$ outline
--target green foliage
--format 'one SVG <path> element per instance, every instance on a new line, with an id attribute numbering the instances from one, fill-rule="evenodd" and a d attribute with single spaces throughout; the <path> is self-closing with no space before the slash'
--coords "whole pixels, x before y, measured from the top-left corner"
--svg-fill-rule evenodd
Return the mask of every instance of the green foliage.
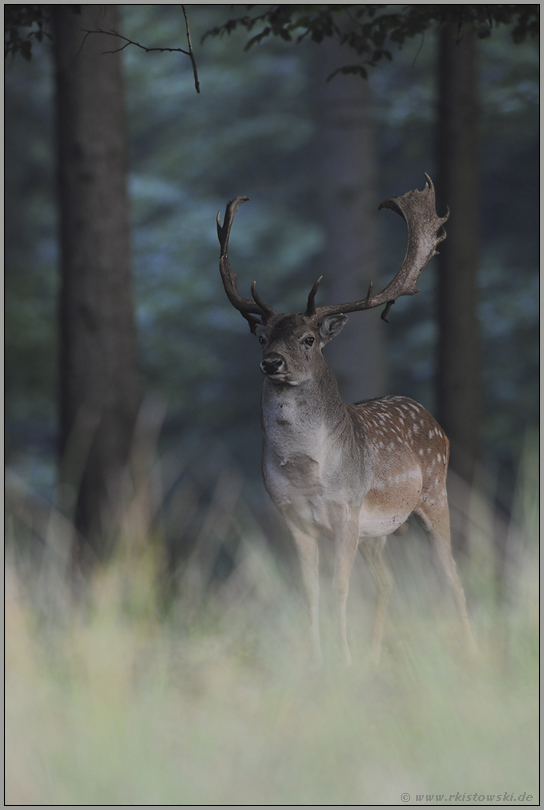
<path id="1" fill-rule="evenodd" d="M 539 36 L 539 6 L 510 4 L 488 5 L 451 5 L 437 4 L 394 6 L 381 4 L 343 5 L 283 5 L 273 5 L 255 16 L 246 15 L 228 20 L 222 25 L 213 27 L 203 37 L 229 35 L 239 27 L 251 32 L 256 25 L 264 25 L 261 31 L 247 41 L 246 50 L 272 36 L 291 42 L 293 32 L 300 32 L 296 42 L 308 37 L 317 44 L 327 37 L 337 36 L 341 45 L 346 45 L 362 58 L 364 64 L 344 66 L 334 73 L 354 73 L 366 78 L 368 74 L 363 65 L 376 66 L 383 57 L 391 61 L 392 54 L 385 46 L 388 41 L 401 47 L 407 39 L 424 36 L 427 31 L 439 29 L 447 24 L 455 25 L 458 38 L 475 31 L 481 39 L 488 37 L 495 26 L 509 25 L 514 43 L 522 42 L 528 36 L 535 38 Z"/>
<path id="2" fill-rule="evenodd" d="M 14 57 L 18 52 L 27 62 L 32 58 L 32 38 L 41 43 L 44 37 L 51 39 L 51 35 L 44 26 L 49 24 L 51 7 L 47 5 L 4 4 L 5 59 L 10 55 Z M 35 26 L 37 26 L 37 30 L 30 30 L 24 37 L 21 29 Z M 73 6 L 74 10 L 79 7 Z"/>

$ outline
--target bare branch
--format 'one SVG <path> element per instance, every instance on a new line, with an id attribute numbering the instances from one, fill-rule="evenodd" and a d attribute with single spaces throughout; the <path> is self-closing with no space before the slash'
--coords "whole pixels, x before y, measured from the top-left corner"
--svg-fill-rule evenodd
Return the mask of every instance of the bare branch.
<path id="1" fill-rule="evenodd" d="M 422 50 L 424 44 L 425 38 L 425 32 L 424 30 L 421 34 L 421 42 L 418 50 L 415 56 L 414 57 L 412 64 L 412 69 L 414 68 L 417 60 Z"/>
<path id="2" fill-rule="evenodd" d="M 200 86 L 198 78 L 196 62 L 194 56 L 190 32 L 189 23 L 188 17 L 184 5 L 182 7 L 186 25 L 186 31 L 189 50 L 189 54 L 193 68 L 193 71 L 195 83 L 195 88 L 197 93 L 200 93 Z"/>
<path id="3" fill-rule="evenodd" d="M 88 36 L 92 34 L 100 34 L 115 37 L 125 42 L 124 45 L 114 50 L 104 51 L 103 54 L 114 54 L 120 52 L 130 45 L 137 47 L 143 50 L 147 53 L 152 52 L 178 52 L 190 57 L 193 69 L 196 93 L 200 93 L 200 88 L 197 71 L 197 68 L 193 53 L 188 21 L 184 6 L 182 6 L 186 22 L 187 35 L 189 46 L 189 51 L 182 48 L 158 47 L 147 47 L 120 34 L 113 29 L 109 31 L 99 28 L 93 30 L 81 29 L 86 32 L 81 48 L 83 46 Z"/>
<path id="4" fill-rule="evenodd" d="M 147 47 L 124 36 L 113 30 L 108 31 L 98 28 L 93 30 L 81 29 L 85 31 L 87 35 L 92 34 L 102 34 L 115 37 L 125 41 L 126 45 L 133 45 L 147 52 L 157 51 L 164 52 L 180 52 L 186 55 L 190 56 L 190 52 L 180 48 L 156 47 Z M 103 54 L 110 54 L 118 51 L 104 51 Z"/>

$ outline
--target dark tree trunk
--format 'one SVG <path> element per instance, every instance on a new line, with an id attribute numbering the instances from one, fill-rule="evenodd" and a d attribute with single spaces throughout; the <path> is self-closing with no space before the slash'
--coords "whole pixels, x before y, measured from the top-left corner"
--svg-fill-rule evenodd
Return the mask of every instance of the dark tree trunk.
<path id="1" fill-rule="evenodd" d="M 469 484 L 473 481 L 476 464 L 481 454 L 481 385 L 477 274 L 479 264 L 480 218 L 479 145 L 479 110 L 477 56 L 477 42 L 474 36 L 465 36 L 457 43 L 455 27 L 446 27 L 441 34 L 439 42 L 438 71 L 437 171 L 436 180 L 439 213 L 443 213 L 447 204 L 452 212 L 446 225 L 447 239 L 440 247 L 438 262 L 438 302 L 439 336 L 437 375 L 437 394 L 438 418 L 451 442 L 451 468 Z"/>
<path id="2" fill-rule="evenodd" d="M 74 517 L 76 528 L 100 556 L 106 549 L 105 536 L 111 525 L 123 469 L 127 463 L 139 401 L 139 388 L 131 273 L 127 173 L 127 148 L 120 55 L 103 55 L 113 45 L 109 38 L 99 35 L 84 36 L 82 29 L 119 29 L 116 5 L 81 5 L 81 15 L 75 14 L 70 5 L 56 5 L 53 15 L 54 47 L 56 70 L 57 158 L 60 217 L 61 279 L 59 308 L 60 332 L 60 479 L 59 494 L 60 506 Z"/>
<path id="3" fill-rule="evenodd" d="M 370 282 L 379 287 L 379 266 L 377 256 L 376 218 L 378 209 L 376 178 L 377 160 L 374 144 L 370 91 L 367 81 L 352 75 L 338 75 L 327 84 L 326 79 L 335 69 L 349 62 L 349 49 L 340 47 L 335 40 L 326 40 L 320 47 L 321 74 L 318 78 L 320 105 L 320 172 L 322 220 L 325 226 L 326 242 L 322 265 L 324 278 L 321 299 L 331 303 L 359 300 L 365 296 Z M 351 315 L 339 341 L 332 341 L 326 353 L 337 379 L 342 397 L 349 402 L 384 395 L 386 386 L 386 363 L 384 339 L 385 326 L 377 310 Z"/>

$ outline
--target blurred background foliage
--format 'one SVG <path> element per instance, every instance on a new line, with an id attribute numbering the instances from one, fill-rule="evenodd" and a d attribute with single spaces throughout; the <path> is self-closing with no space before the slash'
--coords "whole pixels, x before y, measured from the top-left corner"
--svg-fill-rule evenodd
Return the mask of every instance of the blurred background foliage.
<path id="1" fill-rule="evenodd" d="M 227 200 L 243 192 L 253 200 L 239 217 L 232 247 L 242 291 L 257 277 L 266 298 L 279 308 L 298 310 L 318 272 L 324 234 L 316 203 L 319 126 L 318 45 L 305 41 L 299 45 L 267 40 L 245 54 L 245 32 L 199 42 L 204 33 L 231 15 L 230 7 L 205 5 L 189 7 L 202 93 L 196 95 L 189 60 L 181 54 L 144 53 L 135 47 L 124 50 L 130 141 L 134 264 L 143 390 L 167 401 L 164 442 L 199 447 L 204 436 L 210 447 L 222 443 L 251 476 L 257 475 L 260 440 L 257 414 L 259 393 L 258 348 L 239 316 L 227 303 L 216 271 L 218 250 L 214 219 Z M 480 312 L 483 337 L 486 461 L 502 458 L 515 467 L 526 428 L 537 424 L 538 224 L 538 50 L 532 41 L 514 45 L 508 32 L 500 27 L 480 43 L 481 59 L 483 217 Z M 55 439 L 57 259 L 53 143 L 51 62 L 46 42 L 34 46 L 32 61 L 8 60 L 6 79 L 6 305 L 6 390 L 7 460 L 44 493 L 52 488 Z M 435 87 L 433 35 L 426 34 L 424 41 L 408 41 L 389 63 L 383 62 L 369 75 L 379 163 L 377 201 L 422 184 L 422 170 L 432 173 Z M 388 392 L 410 395 L 432 409 L 434 362 L 433 264 L 422 278 L 422 294 L 398 302 L 387 334 Z M 150 46 L 183 46 L 181 11 L 175 6 L 122 6 L 126 36 Z M 392 275 L 405 248 L 403 224 L 379 219 L 381 272 Z"/>

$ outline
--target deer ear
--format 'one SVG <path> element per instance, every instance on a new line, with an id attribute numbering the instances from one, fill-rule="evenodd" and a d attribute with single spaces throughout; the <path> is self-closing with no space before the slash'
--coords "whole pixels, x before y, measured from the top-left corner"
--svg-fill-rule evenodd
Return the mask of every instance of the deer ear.
<path id="1" fill-rule="evenodd" d="M 322 347 L 340 332 L 348 319 L 345 314 L 339 314 L 337 315 L 332 315 L 325 317 L 319 325 L 320 346 Z"/>

